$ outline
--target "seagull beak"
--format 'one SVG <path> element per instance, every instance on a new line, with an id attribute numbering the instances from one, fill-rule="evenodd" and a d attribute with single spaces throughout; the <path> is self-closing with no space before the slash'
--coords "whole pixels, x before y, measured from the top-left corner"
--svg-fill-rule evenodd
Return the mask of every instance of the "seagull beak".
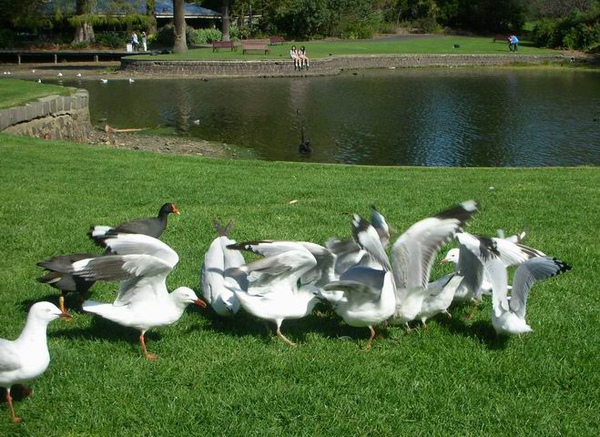
<path id="1" fill-rule="evenodd" d="M 450 261 L 446 258 L 445 258 L 441 260 L 440 263 L 441 264 L 443 264 L 448 262 Z"/>
<path id="2" fill-rule="evenodd" d="M 206 308 L 207 304 L 203 301 L 199 299 L 198 299 L 193 302 L 193 303 L 203 308 Z"/>
<path id="3" fill-rule="evenodd" d="M 59 316 L 61 318 L 65 318 L 67 320 L 72 320 L 73 318 L 70 314 L 66 312 L 62 312 Z"/>

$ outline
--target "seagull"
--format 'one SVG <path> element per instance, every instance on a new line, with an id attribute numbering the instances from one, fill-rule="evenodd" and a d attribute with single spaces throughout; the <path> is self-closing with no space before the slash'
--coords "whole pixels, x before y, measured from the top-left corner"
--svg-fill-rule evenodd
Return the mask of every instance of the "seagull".
<path id="1" fill-rule="evenodd" d="M 108 79 L 100 79 L 100 80 L 102 84 L 106 84 L 108 83 Z"/>
<path id="2" fill-rule="evenodd" d="M 144 336 L 148 329 L 172 324 L 179 320 L 188 304 L 193 303 L 201 307 L 206 307 L 206 303 L 199 299 L 191 288 L 181 286 L 169 294 L 166 284 L 166 278 L 179 261 L 177 253 L 166 244 L 155 238 L 140 234 L 117 234 L 103 238 L 104 242 L 114 255 L 106 255 L 77 261 L 72 264 L 73 274 L 92 280 L 121 281 L 119 292 L 116 299 L 112 304 L 87 300 L 83 302 L 83 309 L 124 326 L 136 329 L 140 332 L 139 340 L 144 356 L 150 360 L 156 360 L 157 356 L 147 351 Z"/>
<path id="3" fill-rule="evenodd" d="M 493 303 L 492 324 L 498 334 L 520 334 L 534 331 L 525 320 L 527 299 L 529 291 L 535 282 L 559 275 L 571 269 L 570 265 L 556 258 L 546 256 L 534 257 L 525 261 L 518 266 L 513 277 L 512 290 L 510 300 L 507 294 L 507 285 L 508 279 L 507 268 L 498 251 L 497 242 L 492 239 L 483 239 L 477 249 L 470 247 L 480 259 L 489 275 L 492 283 L 492 299 Z"/>
<path id="4" fill-rule="evenodd" d="M 251 251 L 264 257 L 231 270 L 233 275 L 247 278 L 248 284 L 246 289 L 239 283 L 233 290 L 245 310 L 256 317 L 276 324 L 276 335 L 286 343 L 292 346 L 298 346 L 281 333 L 281 326 L 284 319 L 297 319 L 307 316 L 311 312 L 318 301 L 317 288 L 311 285 L 298 285 L 299 278 L 316 266 L 317 262 L 314 256 L 301 243 L 289 241 L 270 241 L 265 240 L 238 243 L 227 246 L 229 249 Z"/>
<path id="5" fill-rule="evenodd" d="M 335 311 L 348 325 L 356 327 L 367 327 L 370 331 L 370 336 L 365 347 L 366 350 L 370 350 L 376 334 L 374 326 L 390 318 L 394 313 L 396 305 L 394 279 L 388 259 L 376 229 L 367 221 L 358 215 L 354 213 L 352 224 L 354 237 L 362 247 L 368 248 L 369 253 L 376 259 L 381 267 L 377 268 L 357 265 L 346 270 L 337 281 L 333 281 L 323 287 L 319 294 L 330 303 Z"/>
<path id="6" fill-rule="evenodd" d="M 42 83 L 42 80 L 40 79 L 37 80 L 38 83 Z"/>
<path id="7" fill-rule="evenodd" d="M 73 292 L 79 292 L 82 301 L 85 300 L 85 295 L 95 282 L 81 277 L 72 275 L 71 268 L 72 263 L 83 259 L 96 257 L 96 254 L 86 253 L 75 253 L 68 255 L 58 255 L 44 261 L 38 262 L 37 265 L 45 269 L 48 272 L 42 276 L 37 278 L 37 282 L 45 283 L 61 291 L 59 299 L 59 304 L 61 311 L 66 312 L 65 307 L 65 298 L 68 293 Z"/>
<path id="8" fill-rule="evenodd" d="M 62 77 L 63 75 L 60 71 L 57 75 L 58 77 Z"/>
<path id="9" fill-rule="evenodd" d="M 36 303 L 30 308 L 25 326 L 19 337 L 13 341 L 0 338 L 0 386 L 6 388 L 6 399 L 13 422 L 17 423 L 22 421 L 15 414 L 11 394 L 11 387 L 16 384 L 21 384 L 33 380 L 42 374 L 48 367 L 50 359 L 47 343 L 47 325 L 52 321 L 61 317 L 71 319 L 70 315 L 49 302 L 42 301 Z"/>
<path id="10" fill-rule="evenodd" d="M 201 276 L 202 292 L 204 300 L 214 309 L 216 313 L 222 316 L 228 316 L 235 315 L 238 311 L 240 307 L 240 303 L 232 289 L 236 287 L 234 282 L 227 286 L 227 282 L 236 281 L 229 274 L 231 268 L 242 266 L 245 262 L 243 255 L 238 250 L 228 249 L 227 246 L 237 243 L 228 237 L 233 226 L 232 220 L 224 228 L 217 219 L 213 225 L 219 236 L 213 240 L 205 255 L 201 270 Z M 246 284 L 241 286 L 245 288 Z"/>
<path id="11" fill-rule="evenodd" d="M 512 236 L 507 238 L 491 237 L 497 248 L 500 258 L 506 267 L 515 266 L 533 257 L 541 257 L 546 256 L 543 252 L 514 241 L 518 238 Z M 463 289 L 464 294 L 459 292 L 455 294 L 455 300 L 466 300 L 471 299 L 480 300 L 483 294 L 491 294 L 492 286 L 485 270 L 480 290 Z M 462 247 L 464 244 L 474 251 L 480 244 L 480 239 L 489 237 L 477 236 L 464 232 L 456 233 L 456 237 Z M 456 269 L 460 261 L 460 256 L 466 253 L 458 248 L 454 248 L 449 250 L 442 262 L 452 262 Z M 472 260 L 463 268 L 483 268 L 477 265 L 477 260 Z"/>
<path id="12" fill-rule="evenodd" d="M 363 266 L 381 269 L 381 264 L 374 260 L 367 250 L 361 247 L 355 240 L 351 239 L 342 240 L 335 238 L 330 238 L 324 245 L 336 256 L 335 261 L 335 272 L 338 276 L 350 268 L 356 266 Z M 384 249 L 388 247 L 390 236 L 390 228 L 385 218 L 377 209 L 375 205 L 371 205 L 371 222 L 378 235 Z"/>
<path id="13" fill-rule="evenodd" d="M 128 79 L 129 83 L 133 83 L 136 81 L 132 78 L 130 78 Z"/>
<path id="14" fill-rule="evenodd" d="M 452 317 L 448 310 L 453 301 L 456 294 L 463 295 L 475 295 L 480 288 L 483 280 L 483 266 L 477 257 L 470 251 L 465 246 L 461 245 L 459 249 L 460 253 L 459 261 L 454 273 L 442 277 L 428 284 L 428 292 L 422 304 L 418 317 L 421 321 L 423 328 L 427 327 L 426 320 L 440 313 L 444 313 L 449 317 Z"/>
<path id="15" fill-rule="evenodd" d="M 392 264 L 396 289 L 396 309 L 389 323 L 396 324 L 404 324 L 409 328 L 408 323 L 416 318 L 421 311 L 423 303 L 427 295 L 430 272 L 436 256 L 442 246 L 452 239 L 457 232 L 462 228 L 478 209 L 477 201 L 469 200 L 431 217 L 426 218 L 414 224 L 397 239 L 392 248 Z"/>
<path id="16" fill-rule="evenodd" d="M 31 71 L 34 75 L 36 71 L 37 70 L 33 69 Z"/>
<path id="17" fill-rule="evenodd" d="M 77 76 L 79 78 L 83 77 L 82 76 L 82 74 L 81 73 L 77 73 L 76 77 Z"/>
<path id="18" fill-rule="evenodd" d="M 200 121 L 199 119 L 195 119 L 194 121 L 193 119 L 193 124 L 196 125 L 200 125 Z"/>
<path id="19" fill-rule="evenodd" d="M 113 227 L 109 226 L 101 225 L 92 226 L 88 235 L 91 238 L 98 244 L 102 245 L 103 237 L 107 235 L 119 233 L 131 233 L 148 235 L 155 238 L 159 238 L 166 228 L 167 224 L 168 215 L 171 214 L 179 215 L 179 209 L 172 203 L 164 203 L 161 207 L 158 213 L 157 217 L 135 219 L 118 225 Z"/>

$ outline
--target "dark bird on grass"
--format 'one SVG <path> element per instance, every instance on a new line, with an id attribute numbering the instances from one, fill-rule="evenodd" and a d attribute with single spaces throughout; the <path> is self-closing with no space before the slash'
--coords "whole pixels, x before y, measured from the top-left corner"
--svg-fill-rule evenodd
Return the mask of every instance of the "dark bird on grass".
<path id="1" fill-rule="evenodd" d="M 95 281 L 72 275 L 71 264 L 79 260 L 96 257 L 97 255 L 89 253 L 75 253 L 67 255 L 58 255 L 44 261 L 38 262 L 36 265 L 45 269 L 47 274 L 37 278 L 37 282 L 45 283 L 61 292 L 59 299 L 59 307 L 62 312 L 66 312 L 65 307 L 65 298 L 68 293 L 76 292 L 80 294 L 81 303 L 85 300 L 86 294 L 93 285 Z"/>
<path id="2" fill-rule="evenodd" d="M 118 225 L 113 227 L 100 225 L 93 226 L 88 234 L 96 243 L 102 246 L 102 242 L 106 236 L 114 235 L 122 233 L 133 234 L 142 234 L 158 239 L 166 228 L 168 215 L 172 213 L 178 216 L 179 212 L 174 203 L 165 203 L 159 210 L 157 217 L 135 219 Z"/>

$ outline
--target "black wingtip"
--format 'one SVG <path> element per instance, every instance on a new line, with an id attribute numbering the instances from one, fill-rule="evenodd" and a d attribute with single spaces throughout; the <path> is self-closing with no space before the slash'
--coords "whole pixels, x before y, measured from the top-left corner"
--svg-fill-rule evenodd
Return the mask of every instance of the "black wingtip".
<path id="1" fill-rule="evenodd" d="M 552 258 L 552 260 L 559 269 L 558 273 L 556 274 L 560 274 L 563 273 L 572 269 L 572 266 L 561 260 L 557 258 Z"/>
<path id="2" fill-rule="evenodd" d="M 353 214 L 352 227 L 352 232 L 355 240 L 358 241 L 358 234 L 367 230 L 371 225 L 368 221 L 359 215 L 357 214 Z"/>
<path id="3" fill-rule="evenodd" d="M 469 220 L 471 219 L 474 214 L 478 211 L 479 207 L 479 203 L 474 200 L 468 200 L 452 207 L 437 214 L 434 216 L 440 219 L 444 219 L 453 218 L 459 220 L 461 227 Z"/>

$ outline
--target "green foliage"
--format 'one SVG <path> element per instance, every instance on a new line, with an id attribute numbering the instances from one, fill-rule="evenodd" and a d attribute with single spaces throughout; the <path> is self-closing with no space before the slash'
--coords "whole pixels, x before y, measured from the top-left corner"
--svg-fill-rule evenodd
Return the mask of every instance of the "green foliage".
<path id="1" fill-rule="evenodd" d="M 190 29 L 187 33 L 186 38 L 188 45 L 196 45 L 210 43 L 213 41 L 220 41 L 222 38 L 222 32 L 218 29 L 209 28 L 207 29 Z"/>
<path id="2" fill-rule="evenodd" d="M 572 50 L 590 50 L 600 45 L 600 9 L 584 13 L 574 10 L 566 18 L 541 20 L 535 27 L 532 34 L 532 38 L 538 46 L 542 47 L 561 48 L 566 48 Z"/>
<path id="3" fill-rule="evenodd" d="M 96 43 L 103 46 L 109 47 L 115 49 L 124 47 L 128 42 L 128 38 L 125 32 L 110 31 L 108 32 L 96 32 L 95 35 Z"/>
<path id="4" fill-rule="evenodd" d="M 5 28 L 1 28 L 3 29 L 0 29 L 0 47 L 7 48 L 12 48 L 16 46 L 17 38 L 16 34 L 13 30 Z"/>

